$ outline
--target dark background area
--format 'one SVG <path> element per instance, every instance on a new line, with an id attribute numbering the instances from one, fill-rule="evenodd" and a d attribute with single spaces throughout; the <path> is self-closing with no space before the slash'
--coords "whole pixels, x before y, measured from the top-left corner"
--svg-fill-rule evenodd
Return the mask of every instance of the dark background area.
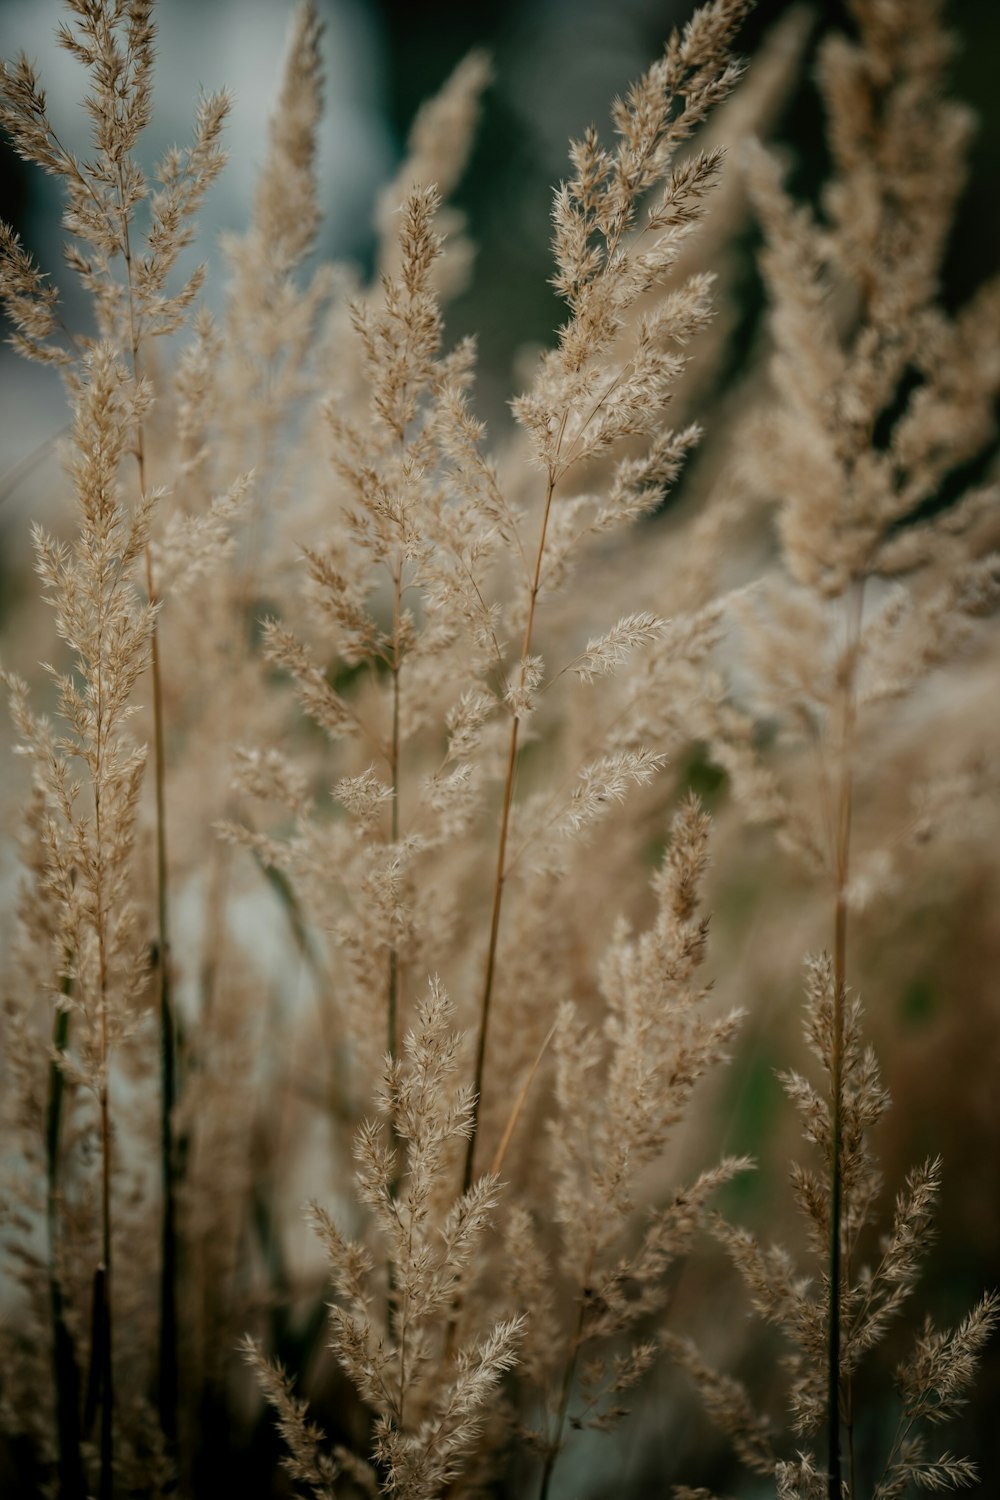
<path id="1" fill-rule="evenodd" d="M 472 46 L 488 50 L 496 78 L 487 92 L 473 155 L 453 200 L 464 210 L 477 252 L 470 285 L 446 310 L 448 340 L 476 334 L 480 353 L 475 407 L 497 438 L 509 420 L 506 403 L 518 388 L 518 354 L 550 341 L 562 315 L 550 281 L 549 218 L 552 188 L 567 169 L 567 142 L 593 121 L 607 133 L 609 102 L 657 56 L 672 26 L 690 17 L 694 0 L 484 0 L 475 6 L 448 0 L 317 0 L 325 23 L 326 113 L 320 141 L 321 188 L 327 215 L 317 255 L 372 268 L 373 212 L 378 193 L 394 172 L 415 114 Z M 227 136 L 231 159 L 200 213 L 200 239 L 188 257 L 210 262 L 205 300 L 219 311 L 224 281 L 219 236 L 246 226 L 275 97 L 292 0 L 162 0 L 157 12 L 159 34 L 154 116 L 143 161 L 150 169 L 167 144 L 186 140 L 199 89 L 231 88 L 237 100 Z M 966 187 L 943 272 L 942 297 L 954 309 L 1000 262 L 1000 104 L 995 81 L 1000 49 L 1000 7 L 995 0 L 960 0 L 945 9 L 957 34 L 952 93 L 971 106 L 979 120 Z M 62 479 L 54 441 L 66 422 L 64 390 L 54 370 L 30 365 L 0 343 L 0 625 L 30 565 L 28 525 L 59 507 Z M 0 140 L 0 211 L 60 288 L 69 325 L 87 330 L 90 310 L 62 263 L 61 186 L 20 159 Z M 35 63 L 68 144 L 82 154 L 89 148 L 81 68 L 55 44 L 54 33 L 63 12 L 57 0 L 0 0 L 0 56 L 25 50 Z M 849 5 L 823 0 L 806 7 L 815 22 L 799 78 L 774 132 L 792 161 L 791 186 L 799 196 L 816 200 L 827 170 L 823 115 L 813 78 L 817 43 L 828 28 L 851 28 Z M 735 289 L 741 303 L 727 373 L 737 373 L 759 330 L 764 301 L 754 261 L 757 233 L 751 223 L 740 241 L 744 259 Z M 760 0 L 744 27 L 741 49 L 751 59 L 768 28 L 791 8 L 789 0 Z"/>
<path id="2" fill-rule="evenodd" d="M 333 173 L 322 253 L 371 266 L 371 210 L 378 190 L 400 156 L 412 118 L 470 47 L 485 47 L 496 69 L 472 160 L 455 197 L 467 215 L 478 254 L 472 284 L 448 312 L 450 333 L 479 335 L 485 412 L 495 420 L 512 388 L 517 350 L 550 339 L 560 313 L 549 279 L 548 222 L 551 188 L 566 167 L 566 141 L 592 121 L 606 127 L 609 101 L 656 55 L 671 27 L 691 15 L 691 0 L 484 0 L 476 6 L 439 0 L 416 4 L 400 0 L 319 0 L 327 22 L 330 121 L 323 149 L 328 159 L 350 161 L 349 192 L 340 166 Z M 157 107 L 167 102 L 182 131 L 199 86 L 232 85 L 253 133 L 236 116 L 228 139 L 233 161 L 205 214 L 201 254 L 211 256 L 219 228 L 237 229 L 249 211 L 253 171 L 277 84 L 280 38 L 291 4 L 219 0 L 210 9 L 218 24 L 205 34 L 198 27 L 207 10 L 186 0 L 165 0 L 159 11 L 165 65 L 157 82 Z M 949 9 L 961 39 L 953 68 L 953 93 L 970 104 L 980 119 L 970 175 L 945 269 L 943 295 L 955 305 L 996 265 L 1000 236 L 1000 194 L 996 190 L 996 165 L 1000 157 L 1000 108 L 995 83 L 1000 47 L 1000 7 L 992 0 L 963 0 Z M 811 76 L 816 41 L 829 26 L 851 27 L 847 7 L 831 1 L 810 7 L 816 23 L 803 74 L 776 132 L 795 152 L 795 191 L 814 195 L 826 172 L 822 114 Z M 58 187 L 3 146 L 0 209 L 49 271 L 59 274 Z M 25 46 L 43 74 L 56 49 L 50 39 L 62 10 L 53 0 L 0 0 L 0 49 L 7 56 Z M 788 0 L 761 0 L 743 29 L 742 50 L 751 58 L 763 34 L 789 7 Z M 2 467 L 22 456 L 8 427 Z M 348 130 L 339 116 L 346 92 L 355 108 Z M 365 126 L 369 149 L 359 153 L 350 133 Z"/>

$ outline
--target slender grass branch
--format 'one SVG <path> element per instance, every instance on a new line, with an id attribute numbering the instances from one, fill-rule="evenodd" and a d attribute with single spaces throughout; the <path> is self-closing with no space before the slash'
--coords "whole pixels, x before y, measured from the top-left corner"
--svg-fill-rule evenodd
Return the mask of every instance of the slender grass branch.
<path id="1" fill-rule="evenodd" d="M 575 1327 L 563 1375 L 554 1434 L 546 1455 L 539 1488 L 539 1500 L 547 1500 L 554 1469 L 559 1456 L 570 1397 L 584 1337 L 588 1305 L 586 1290 L 593 1270 L 594 1250 L 592 1246 L 587 1263 L 584 1279 L 584 1287 L 581 1291 Z"/>
<path id="2" fill-rule="evenodd" d="M 489 1168 L 491 1176 L 499 1176 L 517 1124 L 526 1104 L 531 1087 L 549 1045 L 557 1030 L 558 1022 L 554 1022 L 546 1035 L 526 1076 L 513 1106 L 502 1136 Z"/>
<path id="3" fill-rule="evenodd" d="M 46 1209 L 50 1310 L 52 1329 L 52 1349 L 58 1442 L 59 1500 L 85 1500 L 86 1488 L 80 1449 L 80 1379 L 73 1339 L 65 1319 L 65 1300 L 59 1251 L 60 1239 L 59 1223 L 61 1150 L 66 1081 L 58 1056 L 54 1055 L 50 1063 L 46 1123 Z M 69 1046 L 70 1018 L 68 1010 L 61 1007 L 56 1013 L 53 1025 L 53 1054 L 63 1054 Z M 72 990 L 72 980 L 67 974 L 62 981 L 62 996 L 68 1000 Z"/>
<path id="4" fill-rule="evenodd" d="M 390 771 L 392 787 L 390 836 L 393 847 L 398 843 L 400 824 L 400 699 L 402 558 L 400 557 L 394 572 L 393 613 L 393 651 L 390 670 L 392 677 L 392 721 L 390 755 Z M 393 935 L 389 953 L 388 996 L 387 1013 L 388 1053 L 395 1058 L 398 1048 L 399 961 L 397 944 Z"/>
<path id="5" fill-rule="evenodd" d="M 112 1347 L 111 1126 L 109 1088 L 110 1045 L 107 922 L 103 874 L 104 862 L 103 814 L 101 794 L 104 774 L 105 722 L 103 642 L 99 640 L 96 663 L 94 788 L 95 880 L 95 922 L 98 946 L 98 1095 L 101 1162 L 101 1258 L 94 1277 L 94 1306 L 92 1352 L 92 1385 L 101 1413 L 99 1448 L 100 1459 L 99 1500 L 112 1500 L 114 1467 L 113 1438 L 114 1373 Z"/>
<path id="6" fill-rule="evenodd" d="M 490 1012 L 494 983 L 504 887 L 508 871 L 506 858 L 521 719 L 516 709 L 512 718 L 503 794 L 499 841 L 491 911 L 490 932 L 485 971 L 476 1054 L 472 1124 L 466 1151 L 463 1175 L 463 1191 L 468 1191 L 473 1180 Z M 569 454 L 563 459 L 562 449 L 570 413 L 568 407 L 563 411 L 553 454 L 549 463 L 546 494 L 529 596 L 527 617 L 520 659 L 519 686 L 523 691 L 532 642 L 537 601 L 544 581 L 543 565 L 553 498 L 557 485 L 573 465 L 583 433 L 623 378 L 632 360 L 617 373 L 587 416 Z"/>
<path id="7" fill-rule="evenodd" d="M 847 639 L 840 670 L 841 708 L 840 762 L 834 870 L 835 875 L 833 1037 L 831 1081 L 832 1111 L 829 1308 L 828 1327 L 828 1428 L 829 1439 L 828 1500 L 843 1500 L 841 1343 L 843 1259 L 842 1253 L 843 1187 L 843 1079 L 848 923 L 848 893 L 853 785 L 853 757 L 857 715 L 856 678 L 864 583 L 856 582 L 848 599 Z"/>
<path id="8" fill-rule="evenodd" d="M 400 711 L 401 623 L 403 557 L 400 550 L 393 574 L 393 633 L 391 667 L 392 685 L 392 719 L 390 761 L 391 788 L 390 837 L 394 849 L 398 842 L 400 826 Z M 389 953 L 387 1009 L 387 1039 L 389 1056 L 395 1058 L 398 1050 L 399 958 L 396 935 L 392 932 Z M 387 1266 L 387 1327 L 402 1321 L 400 1339 L 401 1361 L 399 1422 L 402 1427 L 406 1349 L 406 1308 L 400 1313 L 395 1307 L 397 1272 L 394 1256 L 390 1253 Z M 389 1123 L 389 1139 L 395 1165 L 389 1183 L 389 1192 L 394 1204 L 399 1192 L 400 1139 L 393 1111 Z M 404 432 L 399 432 L 401 460 L 404 446 Z"/>
<path id="9" fill-rule="evenodd" d="M 173 1120 L 177 1094 L 177 1036 L 170 982 L 170 942 L 165 777 L 165 741 L 162 672 L 158 624 L 154 614 L 151 630 L 151 671 L 154 729 L 153 767 L 156 815 L 157 943 L 156 971 L 160 1028 L 161 1092 L 160 1146 L 162 1207 L 158 1371 L 158 1407 L 162 1431 L 169 1444 L 176 1443 L 178 1428 L 176 1161 Z M 133 265 L 122 168 L 119 164 L 118 176 L 122 251 L 126 267 L 128 324 L 133 378 L 138 382 L 141 378 L 140 330 L 136 319 Z M 140 496 L 146 494 L 146 463 L 144 426 L 140 419 L 137 425 L 135 448 Z M 151 605 L 159 603 L 150 544 L 144 549 L 147 594 Z"/>
<path id="10" fill-rule="evenodd" d="M 516 709 L 512 718 L 505 775 L 499 840 L 491 912 L 490 931 L 481 1004 L 474 1079 L 474 1097 L 471 1128 L 466 1149 L 463 1176 L 463 1192 L 468 1192 L 473 1180 L 490 1012 L 496 969 L 496 962 L 506 870 L 507 849 L 521 718 Z M 556 485 L 555 461 L 550 468 L 522 645 L 519 678 L 519 687 L 524 688 L 532 640 L 536 607 L 541 585 L 542 567 L 553 497 Z"/>

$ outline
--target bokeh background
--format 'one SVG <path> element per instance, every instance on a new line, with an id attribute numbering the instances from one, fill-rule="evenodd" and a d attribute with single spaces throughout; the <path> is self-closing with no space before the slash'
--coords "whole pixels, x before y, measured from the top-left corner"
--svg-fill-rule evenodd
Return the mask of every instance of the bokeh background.
<path id="1" fill-rule="evenodd" d="M 470 287 L 448 311 L 450 334 L 477 333 L 481 351 L 480 410 L 492 423 L 503 422 L 521 351 L 549 340 L 560 313 L 549 284 L 548 219 L 552 187 L 566 171 L 566 143 L 590 122 L 606 123 L 608 102 L 655 57 L 671 27 L 691 15 L 692 0 L 482 0 L 476 5 L 430 0 L 318 0 L 326 26 L 327 104 L 320 167 L 328 216 L 316 254 L 369 267 L 373 251 L 372 211 L 379 190 L 391 177 L 415 113 L 470 48 L 486 48 L 496 70 L 476 148 L 455 200 L 467 213 L 478 256 Z M 144 150 L 150 167 L 167 144 L 185 141 L 199 89 L 230 88 L 236 97 L 228 137 L 230 161 L 201 214 L 201 235 L 189 258 L 214 262 L 220 232 L 242 228 L 248 218 L 291 7 L 288 0 L 165 0 L 157 9 L 159 35 L 156 107 Z M 1000 7 L 992 0 L 957 0 L 950 12 L 961 37 L 953 68 L 954 93 L 972 106 L 980 120 L 968 184 L 945 269 L 944 300 L 956 304 L 995 266 L 1000 234 L 996 165 L 1000 157 L 1000 99 L 995 84 L 1000 49 Z M 0 0 L 0 55 L 24 51 L 39 65 L 54 122 L 68 146 L 86 152 L 88 126 L 80 99 L 79 65 L 55 44 L 58 0 Z M 2 473 L 23 459 L 59 425 L 63 393 L 53 372 L 28 367 L 5 350 L 0 363 Z M 57 278 L 60 271 L 59 186 L 22 163 L 4 141 L 0 146 L 0 212 Z M 795 191 L 814 194 L 826 172 L 822 117 L 812 80 L 813 45 L 776 131 L 793 150 Z M 788 0 L 760 0 L 744 29 L 743 51 L 750 55 L 773 22 L 792 7 Z M 841 0 L 813 4 L 814 36 L 846 20 Z M 745 337 L 749 339 L 759 292 L 748 275 Z M 13 505 L 0 510 L 6 541 Z M 74 287 L 61 278 L 72 313 Z M 209 304 L 219 280 L 208 277 Z"/>

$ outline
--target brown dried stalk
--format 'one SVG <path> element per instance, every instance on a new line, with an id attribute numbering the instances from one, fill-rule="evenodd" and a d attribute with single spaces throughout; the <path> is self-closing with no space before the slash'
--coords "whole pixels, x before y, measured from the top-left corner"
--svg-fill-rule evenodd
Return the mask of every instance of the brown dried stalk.
<path id="1" fill-rule="evenodd" d="M 838 675 L 841 688 L 841 720 L 835 858 L 834 977 L 833 1041 L 831 1083 L 832 1129 L 830 1171 L 830 1244 L 828 1362 L 829 1500 L 840 1500 L 842 1489 L 841 1403 L 845 1400 L 848 1414 L 847 1432 L 850 1455 L 850 1493 L 854 1494 L 852 1409 L 849 1390 L 844 1390 L 841 1355 L 842 1245 L 842 1161 L 845 999 L 847 992 L 848 888 L 850 872 L 851 817 L 856 716 L 856 684 L 863 606 L 864 580 L 857 581 L 848 595 L 847 639 Z"/>
<path id="2" fill-rule="evenodd" d="M 656 433 L 656 423 L 685 364 L 676 351 L 709 321 L 708 278 L 694 275 L 671 295 L 663 292 L 684 237 L 703 213 L 702 199 L 716 183 L 722 152 L 711 152 L 676 163 L 677 151 L 735 84 L 742 70 L 729 51 L 748 6 L 745 0 L 713 0 L 696 12 L 683 32 L 674 31 L 662 57 L 613 108 L 618 149 L 605 152 L 593 128 L 571 148 L 575 177 L 557 191 L 554 208 L 555 284 L 571 310 L 557 347 L 544 356 L 532 391 L 514 402 L 515 415 L 526 431 L 547 478 L 538 537 L 527 585 L 526 615 L 516 683 L 508 694 L 511 714 L 484 978 L 480 1003 L 474 1081 L 476 1101 L 463 1172 L 465 1191 L 473 1178 L 504 892 L 508 873 L 507 851 L 522 721 L 531 704 L 534 633 L 540 592 L 547 582 L 547 543 L 557 489 L 571 472 L 617 447 L 623 438 L 653 435 L 642 458 L 621 458 L 592 530 L 601 531 L 635 518 L 657 504 L 699 433 Z M 654 291 L 661 294 L 651 311 L 629 323 L 634 305 Z M 650 192 L 662 184 L 664 197 L 641 214 Z"/>

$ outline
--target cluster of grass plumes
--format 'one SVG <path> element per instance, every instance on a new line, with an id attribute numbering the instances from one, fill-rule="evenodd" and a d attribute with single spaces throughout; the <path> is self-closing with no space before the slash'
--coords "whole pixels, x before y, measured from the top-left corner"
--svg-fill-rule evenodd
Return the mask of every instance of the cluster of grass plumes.
<path id="1" fill-rule="evenodd" d="M 635 1402 L 662 1432 L 682 1406 L 662 1367 L 687 1370 L 743 1462 L 788 1500 L 883 1500 L 975 1482 L 973 1462 L 930 1447 L 930 1431 L 966 1403 L 999 1308 L 988 1291 L 950 1334 L 925 1323 L 894 1387 L 876 1373 L 877 1417 L 858 1422 L 859 1384 L 913 1298 L 943 1170 L 936 1156 L 906 1178 L 887 1233 L 874 1145 L 888 1101 L 853 992 L 868 986 L 860 922 L 904 921 L 911 863 L 966 855 L 997 822 L 985 710 L 995 658 L 997 281 L 949 317 L 937 287 L 970 126 L 941 87 L 949 46 L 933 1 L 855 0 L 853 36 L 820 43 L 832 175 L 815 212 L 791 201 L 773 157 L 745 138 L 766 127 L 800 63 L 809 21 L 791 14 L 747 76 L 735 53 L 747 0 L 710 0 L 612 109 L 613 142 L 586 130 L 553 202 L 554 285 L 566 312 L 493 451 L 475 411 L 476 346 L 447 340 L 447 304 L 471 270 L 464 220 L 445 200 L 463 171 L 490 66 L 473 54 L 416 118 L 406 158 L 378 206 L 376 276 L 310 262 L 322 217 L 315 170 L 323 84 L 317 11 L 298 7 L 250 226 L 222 244 L 227 281 L 218 319 L 196 306 L 205 273 L 171 290 L 197 207 L 223 164 L 224 93 L 202 99 L 191 148 L 168 152 L 150 182 L 136 156 L 152 108 L 153 20 L 147 0 L 73 0 L 59 40 L 88 71 L 94 155 L 81 162 L 59 143 L 30 63 L 4 66 L 0 115 L 19 153 L 65 183 L 67 263 L 94 301 L 93 333 L 67 328 L 56 288 L 6 225 L 0 237 L 0 290 L 19 352 L 59 370 L 75 413 L 68 466 L 79 517 L 69 542 L 36 531 L 37 568 L 56 619 L 48 719 L 19 675 L 4 672 L 30 786 L 18 823 L 22 881 L 4 983 L 5 1269 L 0 1401 L 10 1493 L 113 1496 L 206 1493 L 446 1496 L 603 1491 L 578 1466 Z M 781 1075 L 816 1160 L 791 1170 L 813 1274 L 739 1222 L 740 1190 L 771 1165 L 728 1150 L 707 1089 L 757 1018 L 755 990 L 824 948 L 808 966 L 807 1040 L 826 1074 L 822 1093 L 795 1064 Z M 679 1293 L 721 1244 L 785 1343 L 786 1425 L 722 1364 L 740 1341 Z M 733 239 L 752 210 L 762 226 L 768 345 L 738 380 L 724 375 Z M 764 958 L 727 932 L 726 874 L 745 862 L 754 823 L 777 835 L 765 865 L 783 912 Z M 934 710 L 946 660 L 967 697 L 962 733 L 939 761 Z M 656 1488 L 707 1497 L 726 1460 L 708 1448 L 693 1473 L 659 1466 Z M 724 783 L 715 828 L 692 786 Z M 905 697 L 926 747 L 917 760 L 898 706 Z M 705 911 L 715 889 L 722 929 L 713 948 Z"/>

